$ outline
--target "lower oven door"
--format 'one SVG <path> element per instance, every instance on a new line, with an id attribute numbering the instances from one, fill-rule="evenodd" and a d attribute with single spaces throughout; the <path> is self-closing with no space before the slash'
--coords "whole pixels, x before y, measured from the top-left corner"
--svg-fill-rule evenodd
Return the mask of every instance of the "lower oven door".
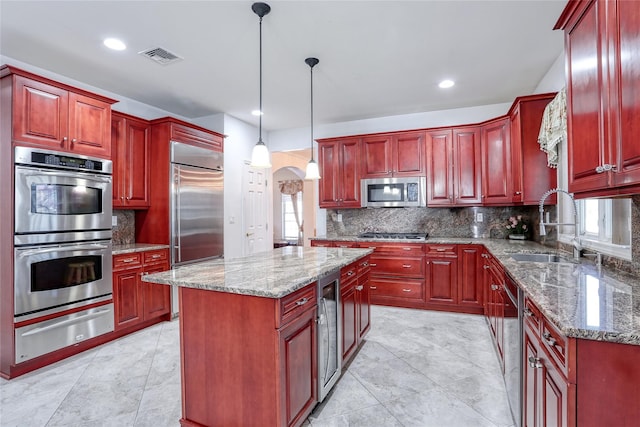
<path id="1" fill-rule="evenodd" d="M 16 363 L 20 363 L 59 349 L 79 343 L 88 339 L 110 332 L 114 330 L 114 312 L 113 303 L 100 306 L 36 323 L 15 329 L 15 346 L 16 350 L 15 359 Z"/>
<path id="2" fill-rule="evenodd" d="M 41 246 L 20 247 L 15 249 L 14 303 L 16 320 L 21 321 L 40 316 L 109 298 L 112 294 L 112 246 L 110 240 Z"/>
<path id="3" fill-rule="evenodd" d="M 69 171 L 43 169 L 21 166 L 15 166 L 15 233 L 45 233 L 65 231 L 111 229 L 112 211 L 112 176 Z"/>

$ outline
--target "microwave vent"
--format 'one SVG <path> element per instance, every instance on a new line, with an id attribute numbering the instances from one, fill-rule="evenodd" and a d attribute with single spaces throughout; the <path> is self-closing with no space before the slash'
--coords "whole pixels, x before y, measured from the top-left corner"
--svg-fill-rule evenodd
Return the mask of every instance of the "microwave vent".
<path id="1" fill-rule="evenodd" d="M 162 65 L 166 65 L 177 62 L 181 61 L 183 58 L 161 47 L 156 47 L 139 52 L 139 54 L 148 58 Z"/>

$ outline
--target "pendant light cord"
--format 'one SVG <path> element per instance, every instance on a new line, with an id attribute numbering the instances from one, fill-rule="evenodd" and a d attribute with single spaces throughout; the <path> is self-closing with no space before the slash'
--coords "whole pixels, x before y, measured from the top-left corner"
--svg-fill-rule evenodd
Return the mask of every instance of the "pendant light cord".
<path id="1" fill-rule="evenodd" d="M 262 20 L 262 16 L 260 16 L 259 23 L 259 112 L 260 110 L 259 117 L 259 139 L 258 143 L 263 143 L 262 138 L 262 117 L 263 113 L 262 102 Z"/>
<path id="2" fill-rule="evenodd" d="M 313 116 L 314 118 L 313 109 L 313 104 L 314 106 L 313 97 L 313 66 L 311 66 L 311 76 L 310 80 L 311 82 L 310 86 L 311 102 L 311 122 L 310 120 L 311 126 L 311 161 L 314 161 L 313 138 L 314 133 L 313 128 Z"/>

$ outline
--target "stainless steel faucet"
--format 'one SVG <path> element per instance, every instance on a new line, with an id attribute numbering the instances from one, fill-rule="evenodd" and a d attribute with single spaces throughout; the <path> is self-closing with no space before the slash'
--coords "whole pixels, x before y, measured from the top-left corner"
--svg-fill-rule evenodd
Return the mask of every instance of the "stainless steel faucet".
<path id="1" fill-rule="evenodd" d="M 546 236 L 546 230 L 545 226 L 574 226 L 574 239 L 572 240 L 573 250 L 573 256 L 576 260 L 580 258 L 580 252 L 582 248 L 579 236 L 579 232 L 578 211 L 577 204 L 572 194 L 565 190 L 557 188 L 546 191 L 542 196 L 539 203 L 540 223 L 540 236 Z M 562 193 L 567 195 L 571 199 L 574 210 L 574 223 L 545 222 L 544 202 L 550 195 L 555 193 Z"/>

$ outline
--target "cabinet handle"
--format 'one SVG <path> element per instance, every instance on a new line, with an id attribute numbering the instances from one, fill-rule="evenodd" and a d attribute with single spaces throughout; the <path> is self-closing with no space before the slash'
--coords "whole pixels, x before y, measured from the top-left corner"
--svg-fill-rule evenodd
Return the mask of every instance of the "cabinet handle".
<path id="1" fill-rule="evenodd" d="M 490 266 L 488 265 L 483 265 L 483 267 L 485 270 L 490 268 Z"/>
<path id="2" fill-rule="evenodd" d="M 121 196 L 120 198 L 123 202 L 124 200 L 124 196 Z"/>
<path id="3" fill-rule="evenodd" d="M 448 249 L 444 248 L 436 248 L 436 251 L 439 252 L 444 252 Z"/>
<path id="4" fill-rule="evenodd" d="M 549 332 L 545 332 L 544 334 L 543 332 L 543 337 L 549 346 L 555 347 L 557 343 L 556 339 L 552 337 L 550 333 Z"/>
<path id="5" fill-rule="evenodd" d="M 347 272 L 347 276 L 351 276 L 355 273 L 351 270 L 350 270 Z"/>
<path id="6" fill-rule="evenodd" d="M 301 306 L 305 304 L 309 301 L 309 299 L 305 297 L 300 300 L 296 302 L 296 305 Z"/>
<path id="7" fill-rule="evenodd" d="M 616 171 L 616 166 L 611 164 L 602 164 L 604 165 L 597 166 L 595 169 L 596 173 L 600 174 L 608 171 Z"/>
<path id="8" fill-rule="evenodd" d="M 402 267 L 405 268 L 410 268 L 413 266 L 410 264 L 403 264 Z"/>
<path id="9" fill-rule="evenodd" d="M 75 139 L 74 137 L 71 141 L 72 143 L 76 143 L 77 141 L 76 137 Z"/>
<path id="10" fill-rule="evenodd" d="M 68 141 L 68 137 L 64 136 L 66 137 L 62 137 L 64 138 L 62 139 L 64 142 Z"/>
<path id="11" fill-rule="evenodd" d="M 495 291 L 499 289 L 499 286 L 495 284 L 491 284 L 491 290 L 494 290 Z"/>
<path id="12" fill-rule="evenodd" d="M 513 193 L 515 194 L 513 195 L 520 195 L 523 193 L 519 191 L 517 191 Z"/>
<path id="13" fill-rule="evenodd" d="M 370 263 L 369 265 L 372 267 L 376 267 L 378 265 L 375 263 Z"/>
<path id="14" fill-rule="evenodd" d="M 133 262 L 137 260 L 137 258 L 129 258 L 121 260 L 121 262 L 125 263 L 129 263 Z"/>
<path id="15" fill-rule="evenodd" d="M 402 249 L 405 251 L 410 251 L 413 249 L 409 247 L 403 247 Z"/>
<path id="16" fill-rule="evenodd" d="M 377 287 L 375 286 L 370 286 L 370 290 L 377 290 Z"/>
<path id="17" fill-rule="evenodd" d="M 367 262 L 363 262 L 361 265 L 361 266 L 366 267 L 370 264 Z"/>
<path id="18" fill-rule="evenodd" d="M 359 285 L 354 288 L 358 291 L 362 291 L 363 289 L 363 285 Z"/>
<path id="19" fill-rule="evenodd" d="M 407 293 L 411 292 L 411 289 L 409 289 L 403 288 L 402 291 Z"/>
<path id="20" fill-rule="evenodd" d="M 525 308 L 524 309 L 523 314 L 528 317 L 534 317 L 534 313 L 527 307 Z"/>
<path id="21" fill-rule="evenodd" d="M 480 257 L 485 258 L 489 258 L 489 255 L 484 253 L 480 255 L 482 256 Z"/>
<path id="22" fill-rule="evenodd" d="M 531 356 L 528 358 L 529 366 L 532 368 L 536 369 L 544 367 L 543 366 L 541 362 L 540 364 L 540 359 L 536 357 Z"/>
<path id="23" fill-rule="evenodd" d="M 153 254 L 151 258 L 156 259 L 161 257 L 161 255 L 157 254 Z"/>

